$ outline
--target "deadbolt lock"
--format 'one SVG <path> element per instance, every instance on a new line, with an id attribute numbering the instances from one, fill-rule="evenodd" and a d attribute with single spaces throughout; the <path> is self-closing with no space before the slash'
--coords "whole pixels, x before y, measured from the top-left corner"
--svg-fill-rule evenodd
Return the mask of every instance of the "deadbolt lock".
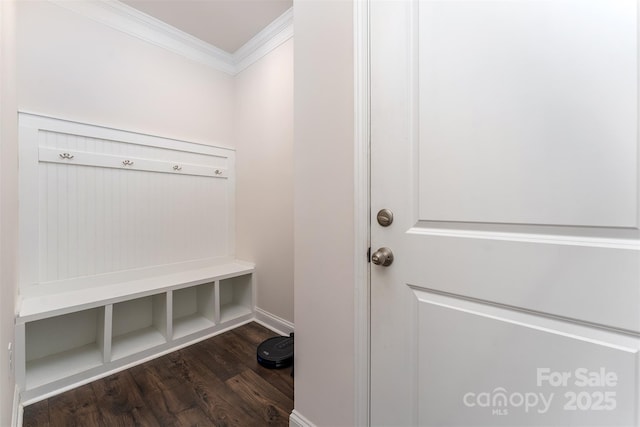
<path id="1" fill-rule="evenodd" d="M 371 257 L 371 261 L 376 265 L 380 265 L 386 267 L 392 264 L 394 259 L 393 253 L 390 249 L 386 247 L 382 247 L 373 253 Z"/>
<path id="2" fill-rule="evenodd" d="M 377 220 L 380 226 L 386 227 L 392 224 L 393 222 L 393 213 L 391 210 L 387 209 L 381 209 L 377 214 Z"/>

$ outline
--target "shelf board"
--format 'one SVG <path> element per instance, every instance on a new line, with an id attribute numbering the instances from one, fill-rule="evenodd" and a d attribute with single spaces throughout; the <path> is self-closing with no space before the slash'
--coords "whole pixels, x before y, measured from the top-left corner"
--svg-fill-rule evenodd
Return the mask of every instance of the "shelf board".
<path id="1" fill-rule="evenodd" d="M 176 339 L 210 328 L 214 326 L 214 322 L 197 313 L 179 318 L 173 319 L 173 338 Z"/>
<path id="2" fill-rule="evenodd" d="M 71 376 L 102 365 L 103 360 L 102 353 L 97 344 L 94 343 L 30 361 L 26 363 L 26 389 L 30 390 L 43 385 Z"/>
<path id="3" fill-rule="evenodd" d="M 147 328 L 135 331 L 125 334 L 113 337 L 112 346 L 112 360 L 116 360 L 166 343 L 165 337 L 154 327 L 152 326 Z"/>
<path id="4" fill-rule="evenodd" d="M 252 313 L 251 308 L 247 306 L 239 304 L 230 303 L 220 306 L 220 319 L 221 323 L 227 322 Z"/>
<path id="5" fill-rule="evenodd" d="M 172 289 L 178 289 L 202 284 L 250 273 L 254 272 L 254 264 L 236 260 L 231 262 L 206 267 L 163 274 L 154 274 L 153 269 L 141 270 L 135 270 L 85 278 L 72 279 L 67 281 L 45 283 L 30 287 L 28 292 L 21 292 L 20 310 L 18 322 L 23 323 L 53 316 L 118 302 L 159 293 Z"/>

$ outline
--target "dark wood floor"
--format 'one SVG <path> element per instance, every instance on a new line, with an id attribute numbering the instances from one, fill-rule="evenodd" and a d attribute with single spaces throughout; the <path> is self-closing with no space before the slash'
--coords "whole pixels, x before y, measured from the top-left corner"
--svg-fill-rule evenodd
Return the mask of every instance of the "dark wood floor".
<path id="1" fill-rule="evenodd" d="M 25 407 L 23 422 L 24 426 L 191 426 L 287 426 L 289 413 L 293 410 L 293 379 L 290 375 L 291 368 L 272 370 L 264 368 L 256 362 L 256 348 L 259 343 L 276 334 L 255 323 L 251 323 L 236 329 L 135 367 Z"/>

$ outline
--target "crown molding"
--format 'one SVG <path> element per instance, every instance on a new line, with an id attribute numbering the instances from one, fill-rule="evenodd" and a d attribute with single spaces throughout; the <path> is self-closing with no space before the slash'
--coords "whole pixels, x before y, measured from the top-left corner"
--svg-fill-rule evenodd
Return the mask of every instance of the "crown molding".
<path id="1" fill-rule="evenodd" d="M 293 25 L 293 6 L 285 12 L 257 34 L 233 54 L 233 59 L 236 69 L 236 73 L 239 73 L 288 40 L 293 37 L 294 32 Z"/>
<path id="2" fill-rule="evenodd" d="M 86 1 L 48 0 L 56 5 L 80 14 L 88 18 L 152 44 L 165 49 L 233 76 L 240 72 L 289 39 L 293 36 L 293 8 L 288 10 L 261 31 L 233 54 L 227 52 L 188 34 L 117 0 L 96 0 Z"/>
<path id="3" fill-rule="evenodd" d="M 91 1 L 49 0 L 57 5 L 135 37 L 226 73 L 233 75 L 235 71 L 230 54 L 181 31 L 165 23 L 118 1 L 97 0 Z"/>

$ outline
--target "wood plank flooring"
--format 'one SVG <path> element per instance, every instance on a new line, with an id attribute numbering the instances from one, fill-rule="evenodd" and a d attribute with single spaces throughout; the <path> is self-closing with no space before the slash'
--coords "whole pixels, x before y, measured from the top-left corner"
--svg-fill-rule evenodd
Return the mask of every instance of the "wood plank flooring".
<path id="1" fill-rule="evenodd" d="M 293 408 L 293 379 L 290 375 L 291 368 L 273 370 L 262 367 L 256 362 L 256 347 L 261 341 L 277 334 L 255 323 L 251 323 L 143 364 L 25 407 L 22 426 L 65 426 L 162 426 L 288 426 L 288 417 Z"/>

